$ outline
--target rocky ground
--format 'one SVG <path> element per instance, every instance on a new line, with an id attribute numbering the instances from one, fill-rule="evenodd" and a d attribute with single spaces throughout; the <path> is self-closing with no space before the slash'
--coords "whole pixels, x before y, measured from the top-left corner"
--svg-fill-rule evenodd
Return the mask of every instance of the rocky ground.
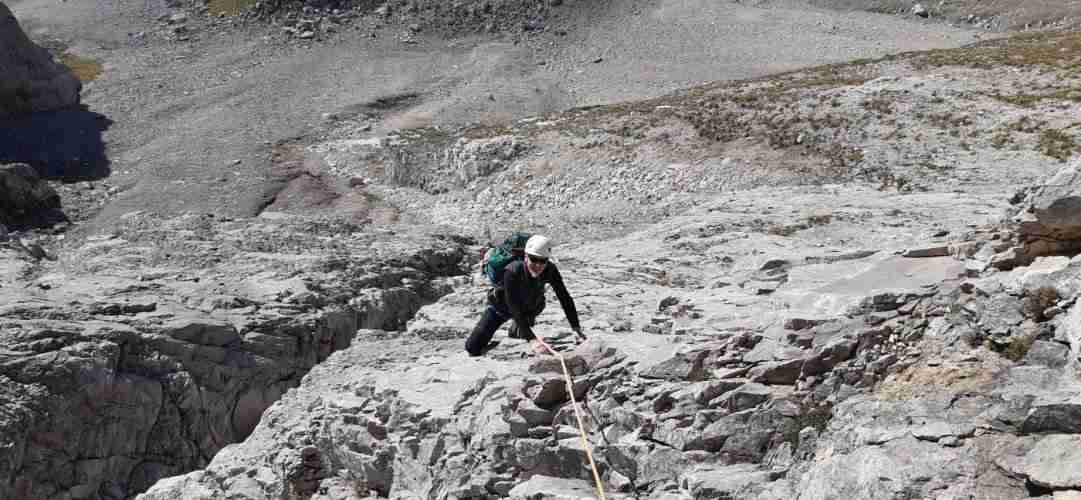
<path id="1" fill-rule="evenodd" d="M 63 183 L 44 147 L 0 170 L 10 231 L 0 232 L 0 447 L 0 498 L 484 498 L 592 498 L 596 491 L 574 411 L 580 410 L 608 498 L 1057 498 L 1081 497 L 1078 457 L 1081 245 L 1077 34 L 1052 32 L 1015 35 L 963 48 L 891 55 L 899 50 L 949 46 L 977 36 L 948 26 L 933 5 L 926 21 L 909 6 L 824 5 L 901 13 L 894 17 L 826 11 L 795 3 L 638 2 L 459 5 L 436 3 L 261 3 L 245 17 L 209 17 L 210 5 L 86 2 L 63 11 L 34 0 L 13 2 L 32 35 L 106 60 L 104 77 L 86 86 L 82 114 L 5 122 L 4 136 L 24 146 L 32 131 L 74 121 L 90 138 L 72 147 L 93 153 L 90 179 Z M 483 305 L 485 288 L 474 267 L 484 246 L 513 228 L 549 233 L 590 340 L 577 346 L 553 298 L 537 330 L 564 354 L 575 381 L 568 387 L 554 358 L 533 356 L 507 338 L 482 358 L 467 358 L 461 347 Z M 101 20 L 62 32 L 59 21 Z M 58 200 L 70 220 L 57 225 Z"/>

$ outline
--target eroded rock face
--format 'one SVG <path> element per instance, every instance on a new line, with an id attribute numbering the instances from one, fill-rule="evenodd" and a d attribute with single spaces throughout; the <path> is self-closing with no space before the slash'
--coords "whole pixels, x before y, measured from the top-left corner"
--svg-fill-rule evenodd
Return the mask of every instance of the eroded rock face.
<path id="1" fill-rule="evenodd" d="M 383 341 L 355 344 L 331 356 L 269 410 L 248 439 L 219 453 L 205 469 L 162 481 L 141 497 L 148 500 L 211 497 L 277 498 L 296 493 L 314 498 L 575 498 L 593 495 L 593 472 L 578 433 L 579 415 L 609 498 L 735 498 L 766 500 L 850 498 L 1019 498 L 1030 494 L 1025 482 L 1047 489 L 1077 490 L 1071 463 L 1078 407 L 1075 366 L 1078 268 L 1068 256 L 1052 256 L 1012 270 L 975 273 L 963 264 L 985 248 L 1016 240 L 1008 225 L 985 229 L 1000 237 L 886 253 L 854 251 L 823 257 L 809 244 L 785 256 L 749 251 L 769 247 L 756 234 L 688 245 L 655 237 L 672 229 L 661 224 L 642 233 L 574 249 L 595 263 L 566 270 L 567 285 L 595 291 L 579 299 L 580 310 L 588 310 L 587 342 L 576 346 L 557 308 L 540 316 L 537 329 L 564 354 L 573 383 L 563 381 L 562 367 L 551 358 L 532 359 L 508 339 L 481 358 L 468 358 L 461 346 L 484 302 L 484 286 L 466 284 L 421 310 L 402 335 L 360 333 Z M 675 285 L 652 277 L 719 248 L 736 256 L 723 271 L 735 282 L 755 280 L 783 256 L 785 278 L 767 302 L 753 287 Z M 709 208 L 681 220 L 679 231 L 689 232 L 711 221 Z M 971 254 L 949 249 L 966 245 L 976 247 Z"/>
<path id="2" fill-rule="evenodd" d="M 0 497 L 31 499 L 80 498 L 122 498 L 144 490 L 159 479 L 205 465 L 221 448 L 249 436 L 265 410 L 316 365 L 355 340 L 359 328 L 397 329 L 424 304 L 449 291 L 466 253 L 458 243 L 421 234 L 375 235 L 350 225 L 281 215 L 254 220 L 220 221 L 202 215 L 166 221 L 131 213 L 110 237 L 95 238 L 73 251 L 71 260 L 35 262 L 23 252 L 0 248 L 0 261 L 25 264 L 0 285 L 0 337 L 5 348 L 0 358 L 0 401 L 6 410 L 0 418 L 0 446 L 7 451 L 0 460 Z M 26 274 L 40 276 L 28 285 L 10 286 Z"/>
<path id="3" fill-rule="evenodd" d="M 0 119 L 32 112 L 58 109 L 78 104 L 81 83 L 67 68 L 55 61 L 49 52 L 29 40 L 8 7 L 0 1 Z"/>

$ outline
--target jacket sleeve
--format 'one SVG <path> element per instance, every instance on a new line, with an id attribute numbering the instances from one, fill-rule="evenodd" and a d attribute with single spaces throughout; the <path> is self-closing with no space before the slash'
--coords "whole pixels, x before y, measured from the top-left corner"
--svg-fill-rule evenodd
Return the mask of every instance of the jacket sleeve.
<path id="1" fill-rule="evenodd" d="M 557 267 L 553 265 L 551 267 L 552 274 L 550 282 L 565 314 L 572 328 L 576 329 L 580 328 L 579 320 L 575 304 L 572 298 L 566 288 Z"/>
<path id="2" fill-rule="evenodd" d="M 524 314 L 524 309 L 527 300 L 526 293 L 526 286 L 522 281 L 524 278 L 524 273 L 513 267 L 516 263 L 508 267 L 503 274 L 503 281 L 502 286 L 504 291 L 507 308 L 518 327 L 518 331 L 522 338 L 529 339 L 534 338 L 532 328 Z"/>

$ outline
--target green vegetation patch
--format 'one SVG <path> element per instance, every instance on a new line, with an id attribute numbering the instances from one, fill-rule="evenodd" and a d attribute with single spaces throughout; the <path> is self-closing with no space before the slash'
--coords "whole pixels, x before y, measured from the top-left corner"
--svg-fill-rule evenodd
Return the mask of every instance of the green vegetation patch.
<path id="1" fill-rule="evenodd" d="M 255 5 L 256 0 L 210 0 L 208 4 L 208 10 L 211 15 L 223 15 L 231 16 L 236 15 L 250 8 Z"/>
<path id="2" fill-rule="evenodd" d="M 64 52 L 59 58 L 60 62 L 71 70 L 74 75 L 82 82 L 89 82 L 95 80 L 100 77 L 103 72 L 103 68 L 101 64 L 92 58 L 88 58 L 76 55 L 69 52 Z"/>

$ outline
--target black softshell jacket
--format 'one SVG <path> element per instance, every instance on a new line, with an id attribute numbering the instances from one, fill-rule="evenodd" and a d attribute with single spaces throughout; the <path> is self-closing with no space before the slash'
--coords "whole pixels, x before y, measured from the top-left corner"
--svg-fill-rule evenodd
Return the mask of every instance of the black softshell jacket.
<path id="1" fill-rule="evenodd" d="M 508 265 L 504 270 L 502 284 L 493 295 L 494 306 L 510 314 L 518 326 L 522 338 L 533 338 L 532 320 L 543 308 L 546 283 L 551 285 L 572 328 L 579 328 L 579 320 L 574 302 L 567 290 L 555 262 L 549 262 L 539 277 L 534 278 L 528 273 L 524 261 L 518 260 Z"/>

